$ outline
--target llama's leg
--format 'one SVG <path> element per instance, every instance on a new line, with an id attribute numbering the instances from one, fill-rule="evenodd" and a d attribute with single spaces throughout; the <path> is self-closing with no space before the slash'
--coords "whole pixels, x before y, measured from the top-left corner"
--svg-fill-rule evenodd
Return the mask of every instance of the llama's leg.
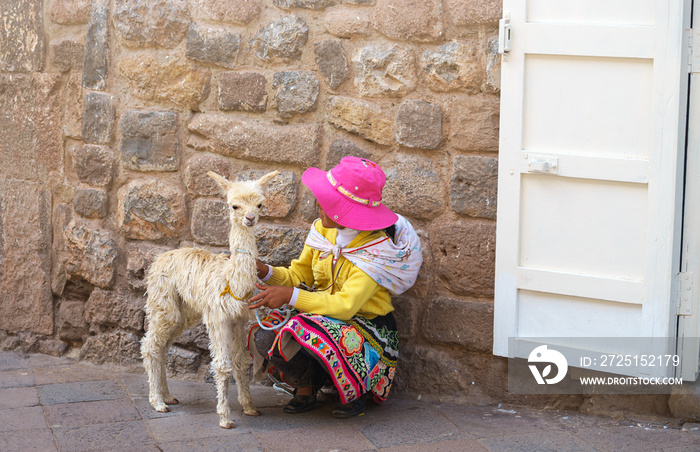
<path id="1" fill-rule="evenodd" d="M 141 352 L 145 368 L 147 372 L 149 384 L 149 401 L 156 411 L 163 412 L 169 411 L 166 405 L 164 397 L 164 384 L 166 384 L 165 366 L 168 337 L 162 335 L 168 330 L 161 323 L 163 319 L 161 316 L 156 316 L 149 319 L 149 329 L 142 341 L 141 348 Z"/>
<path id="2" fill-rule="evenodd" d="M 246 349 L 246 337 L 244 325 L 238 323 L 234 328 L 234 341 L 232 355 L 233 370 L 238 392 L 238 401 L 243 408 L 245 414 L 251 416 L 259 416 L 260 412 L 254 407 L 250 391 L 250 379 L 248 372 L 250 365 L 250 357 Z"/>
<path id="3" fill-rule="evenodd" d="M 231 353 L 233 337 L 230 325 L 226 322 L 218 319 L 213 321 L 206 321 L 208 331 L 210 338 L 210 349 L 212 360 L 213 377 L 217 388 L 217 413 L 219 416 L 219 423 L 220 427 L 228 429 L 236 427 L 231 419 L 231 413 L 228 398 L 228 389 L 233 369 L 231 358 Z"/>
<path id="4" fill-rule="evenodd" d="M 150 313 L 148 320 L 148 331 L 142 341 L 141 351 L 149 381 L 149 401 L 156 410 L 162 412 L 169 411 L 166 404 L 177 404 L 178 400 L 171 396 L 168 389 L 166 369 L 168 345 L 172 340 L 177 332 L 182 329 L 182 315 L 174 298 L 166 295 L 156 300 L 149 296 Z M 152 293 L 162 293 L 166 291 L 157 292 L 153 289 Z"/>

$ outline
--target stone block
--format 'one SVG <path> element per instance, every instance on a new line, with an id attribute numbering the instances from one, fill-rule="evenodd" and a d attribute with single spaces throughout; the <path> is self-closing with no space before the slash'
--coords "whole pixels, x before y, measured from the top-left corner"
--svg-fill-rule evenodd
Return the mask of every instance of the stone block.
<path id="1" fill-rule="evenodd" d="M 372 20 L 374 28 L 389 38 L 406 41 L 431 42 L 442 39 L 444 30 L 442 4 L 442 0 L 377 0 L 373 12 Z"/>
<path id="2" fill-rule="evenodd" d="M 411 49 L 394 44 L 371 44 L 361 48 L 352 60 L 355 74 L 354 83 L 360 95 L 370 97 L 374 96 L 403 97 L 415 89 L 417 81 L 415 66 L 415 59 Z"/>
<path id="3" fill-rule="evenodd" d="M 0 21 L 4 24 L 0 29 L 0 71 L 13 72 L 39 72 L 44 70 L 45 48 L 45 41 L 42 12 L 43 0 L 25 0 L 20 2 L 8 1 L 0 2 Z"/>
<path id="4" fill-rule="evenodd" d="M 201 356 L 199 353 L 176 346 L 171 346 L 167 353 L 168 364 L 167 362 L 168 368 L 174 375 L 185 373 L 196 373 L 201 363 Z"/>
<path id="5" fill-rule="evenodd" d="M 98 289 L 94 289 L 85 305 L 85 319 L 89 324 L 96 325 L 103 327 L 116 327 L 137 332 L 142 331 L 144 324 L 144 304 L 145 300 L 141 297 L 135 297 L 130 295 Z"/>
<path id="6" fill-rule="evenodd" d="M 98 287 L 107 288 L 112 287 L 116 274 L 116 262 L 118 251 L 116 242 L 111 232 L 92 228 L 88 223 L 82 220 L 73 220 L 66 228 L 64 232 L 64 238 L 66 246 L 66 271 L 69 276 L 74 276 L 85 280 Z"/>
<path id="7" fill-rule="evenodd" d="M 317 102 L 320 89 L 320 84 L 317 78 L 309 71 L 283 71 L 274 73 L 272 87 L 277 90 L 275 96 L 276 105 L 281 118 L 289 118 L 297 114 L 303 114 L 316 109 Z"/>
<path id="8" fill-rule="evenodd" d="M 84 96 L 85 94 L 81 82 L 82 74 L 71 74 L 68 79 L 65 90 L 65 100 L 63 126 L 63 134 L 67 137 L 79 140 L 82 140 L 82 119 Z"/>
<path id="9" fill-rule="evenodd" d="M 174 48 L 182 41 L 187 31 L 190 20 L 189 15 L 187 0 L 151 0 L 147 2 L 140 0 L 114 0 L 114 9 L 113 22 L 125 45 L 131 47 L 151 47 Z"/>
<path id="10" fill-rule="evenodd" d="M 170 111 L 151 111 L 129 110 L 122 114 L 120 125 L 122 134 L 121 155 L 123 164 L 126 168 L 138 171 L 178 171 L 180 154 L 177 128 L 178 124 L 178 114 Z"/>
<path id="11" fill-rule="evenodd" d="M 58 312 L 58 330 L 60 339 L 70 341 L 82 341 L 88 334 L 88 324 L 85 320 L 85 302 L 82 300 L 77 300 L 63 299 Z"/>
<path id="12" fill-rule="evenodd" d="M 430 347 L 408 345 L 402 347 L 397 368 L 399 372 L 396 380 L 395 391 L 407 391 L 434 394 L 440 394 L 444 396 L 465 396 L 471 389 L 471 383 L 474 379 L 469 368 L 465 368 L 464 364 L 453 357 L 447 352 Z"/>
<path id="13" fill-rule="evenodd" d="M 370 32 L 371 19 L 368 11 L 355 8 L 341 7 L 334 8 L 326 13 L 323 19 L 323 24 L 326 31 L 334 36 L 342 38 L 351 38 L 355 36 L 368 36 Z"/>
<path id="14" fill-rule="evenodd" d="M 114 165 L 112 151 L 108 146 L 86 144 L 76 148 L 73 158 L 76 172 L 80 181 L 91 186 L 102 187 L 108 187 L 111 183 L 113 179 Z"/>
<path id="15" fill-rule="evenodd" d="M 438 92 L 447 92 L 459 90 L 475 95 L 480 89 L 484 78 L 483 65 L 475 44 L 453 41 L 443 45 L 436 51 L 425 51 L 421 59 L 421 64 L 429 89 Z"/>
<path id="16" fill-rule="evenodd" d="M 177 237 L 182 231 L 186 224 L 185 194 L 181 188 L 167 181 L 159 179 L 138 179 L 130 182 L 121 188 L 118 193 L 118 201 L 117 218 L 120 230 L 124 236 L 131 239 L 146 240 L 155 240 L 168 237 Z"/>
<path id="17" fill-rule="evenodd" d="M 136 242 L 127 249 L 127 267 L 126 278 L 130 289 L 137 291 L 142 291 L 146 289 L 147 283 L 146 276 L 148 269 L 157 256 L 171 249 L 170 248 L 146 243 Z"/>
<path id="18" fill-rule="evenodd" d="M 453 344 L 465 347 L 470 351 L 490 353 L 493 345 L 493 318 L 494 308 L 492 304 L 488 302 L 469 301 L 442 297 L 429 303 L 424 312 L 421 328 L 423 335 L 428 341 L 443 344 Z"/>
<path id="19" fill-rule="evenodd" d="M 224 2 L 217 0 L 195 0 L 195 4 L 201 18 L 207 19 L 212 21 L 229 23 L 245 25 L 258 17 L 261 11 L 260 0 L 228 0 Z"/>
<path id="20" fill-rule="evenodd" d="M 298 8 L 318 10 L 322 9 L 339 4 L 341 0 L 273 0 L 273 4 L 277 7 L 283 9 L 287 9 Z"/>
<path id="21" fill-rule="evenodd" d="M 392 313 L 395 318 L 400 337 L 401 338 L 410 338 L 415 337 L 417 333 L 416 324 L 416 320 L 419 314 L 418 307 L 418 300 L 412 297 L 406 296 L 392 296 L 392 304 L 395 309 Z"/>
<path id="22" fill-rule="evenodd" d="M 43 334 L 52 334 L 54 326 L 53 303 L 51 288 L 51 189 L 43 184 L 27 181 L 4 180 L 0 177 L 0 291 L 5 295 L 0 305 L 0 329 L 10 331 L 27 331 Z"/>
<path id="23" fill-rule="evenodd" d="M 288 266 L 292 260 L 298 258 L 301 253 L 309 228 L 302 229 L 282 226 L 265 225 L 261 224 L 256 228 L 256 236 L 259 252 L 259 259 L 265 263 L 274 266 Z"/>
<path id="24" fill-rule="evenodd" d="M 318 163 L 321 152 L 321 144 L 323 132 L 322 126 L 316 123 L 285 125 L 276 125 L 264 124 L 254 121 L 240 120 L 236 118 L 215 114 L 198 114 L 193 117 L 188 126 L 189 130 L 200 136 L 192 135 L 188 144 L 197 150 L 206 151 L 213 151 L 225 156 L 259 161 L 295 164 L 303 166 L 313 166 Z"/>
<path id="25" fill-rule="evenodd" d="M 499 44 L 498 37 L 493 37 L 489 39 L 487 46 L 486 65 L 486 77 L 485 86 L 482 90 L 489 93 L 500 93 L 501 77 L 501 56 L 498 51 Z"/>
<path id="26" fill-rule="evenodd" d="M 51 176 L 62 180 L 62 172 L 64 155 L 63 140 L 61 129 L 64 100 L 61 78 L 60 74 L 39 73 L 29 74 L 8 74 L 0 73 L 0 119 L 0 180 L 44 180 Z"/>
<path id="27" fill-rule="evenodd" d="M 407 154 L 396 154 L 392 159 L 383 162 L 382 166 L 387 178 L 385 187 L 383 191 L 383 200 L 387 206 L 396 212 L 409 217 L 431 220 L 440 215 L 443 208 L 443 200 L 445 195 L 442 180 L 431 160 L 423 157 Z"/>
<path id="28" fill-rule="evenodd" d="M 140 348 L 139 337 L 135 334 L 128 332 L 117 331 L 88 337 L 85 341 L 80 351 L 79 359 L 92 362 L 96 364 L 112 363 L 122 365 L 135 365 L 140 363 Z"/>
<path id="29" fill-rule="evenodd" d="M 294 173 L 290 171 L 282 171 L 264 187 L 264 194 L 266 199 L 261 210 L 261 216 L 266 217 L 285 218 L 293 211 L 296 206 L 298 200 L 296 179 Z M 236 180 L 257 180 L 270 171 L 264 171 L 255 170 L 239 173 Z"/>
<path id="30" fill-rule="evenodd" d="M 309 29 L 305 21 L 297 16 L 287 16 L 269 23 L 257 32 L 250 40 L 250 49 L 260 60 L 267 61 L 281 60 L 285 61 L 298 60 L 301 58 L 302 50 L 308 39 Z"/>
<path id="31" fill-rule="evenodd" d="M 217 183 L 208 175 L 208 171 L 212 171 L 229 179 L 231 176 L 231 164 L 227 159 L 215 156 L 207 155 L 195 155 L 186 162 L 183 174 L 184 182 L 188 193 L 206 196 L 216 196 L 221 194 L 221 189 Z"/>
<path id="32" fill-rule="evenodd" d="M 50 3 L 50 17 L 52 22 L 62 25 L 78 25 L 87 24 L 90 11 L 91 0 L 52 0 Z"/>
<path id="33" fill-rule="evenodd" d="M 209 346 L 209 338 L 207 330 L 205 326 L 202 322 L 198 322 L 197 324 L 184 331 L 179 337 L 174 340 L 174 344 L 179 344 L 190 347 L 197 347 L 204 350 L 208 350 Z"/>
<path id="34" fill-rule="evenodd" d="M 439 148 L 442 141 L 442 122 L 443 116 L 442 109 L 439 105 L 433 104 L 420 100 L 408 100 L 400 105 L 397 117 L 396 126 L 396 137 L 398 142 L 402 145 L 413 148 L 428 149 L 435 149 Z"/>
<path id="35" fill-rule="evenodd" d="M 454 97 L 448 107 L 451 120 L 450 145 L 459 151 L 481 151 L 494 152 L 498 151 L 499 138 L 500 103 L 497 97 L 482 95 L 463 97 Z"/>
<path id="36" fill-rule="evenodd" d="M 187 34 L 186 47 L 186 57 L 208 64 L 213 64 L 227 68 L 234 68 L 239 49 L 241 38 L 240 34 L 231 32 L 225 29 L 213 28 L 195 23 L 191 23 Z"/>
<path id="37" fill-rule="evenodd" d="M 220 110 L 226 111 L 230 110 L 245 111 L 257 113 L 265 112 L 267 108 L 268 95 L 266 89 L 267 81 L 264 75 L 256 72 L 221 72 L 219 79 L 219 90 L 218 105 Z"/>
<path id="38" fill-rule="evenodd" d="M 82 71 L 85 44 L 69 39 L 55 39 L 49 45 L 51 62 L 62 72 L 66 72 L 72 69 L 76 71 Z"/>
<path id="39" fill-rule="evenodd" d="M 444 280 L 451 291 L 465 296 L 484 297 L 493 297 L 495 262 L 495 222 L 460 221 L 445 224 L 441 223 L 435 224 L 434 229 L 431 233 L 431 246 L 437 274 Z"/>
<path id="40" fill-rule="evenodd" d="M 315 61 L 321 73 L 329 85 L 333 89 L 337 89 L 343 82 L 349 78 L 349 67 L 345 51 L 340 40 L 325 40 L 314 43 Z"/>
<path id="41" fill-rule="evenodd" d="M 350 141 L 343 139 L 334 139 L 330 144 L 328 154 L 326 160 L 326 170 L 329 170 L 338 164 L 343 157 L 349 156 L 353 156 L 361 158 L 370 159 L 371 161 L 371 153 Z"/>
<path id="42" fill-rule="evenodd" d="M 684 388 L 679 390 L 675 387 L 668 400 L 668 405 L 670 413 L 673 417 L 687 419 L 700 420 L 700 392 L 698 392 L 698 383 L 685 383 L 685 381 L 683 386 L 689 385 L 691 389 Z"/>
<path id="43" fill-rule="evenodd" d="M 445 0 L 444 4 L 446 16 L 451 18 L 455 25 L 462 26 L 471 26 L 481 24 L 497 24 L 502 15 L 502 2 L 495 0 Z"/>
<path id="44" fill-rule="evenodd" d="M 197 199 L 194 203 L 192 214 L 191 229 L 192 235 L 197 242 L 205 245 L 222 246 L 228 245 L 228 235 L 230 230 L 229 209 L 227 202 L 207 199 Z"/>
<path id="45" fill-rule="evenodd" d="M 96 188 L 77 188 L 74 193 L 73 206 L 76 213 L 86 218 L 95 219 L 105 218 L 109 212 L 109 206 L 107 193 L 105 190 Z"/>
<path id="46" fill-rule="evenodd" d="M 200 103 L 208 97 L 210 89 L 211 70 L 202 68 L 175 55 L 144 54 L 137 57 L 124 57 L 119 61 L 118 66 L 122 76 L 128 81 L 133 90 L 133 94 L 140 99 L 147 101 L 180 107 L 188 107 L 196 111 Z"/>
<path id="47" fill-rule="evenodd" d="M 38 341 L 36 352 L 42 354 L 60 357 L 64 355 L 68 352 L 70 347 L 69 344 L 60 340 L 50 339 L 47 339 Z"/>
<path id="48" fill-rule="evenodd" d="M 316 200 L 315 196 L 313 194 L 306 186 L 302 184 L 301 187 L 302 194 L 300 203 L 299 212 L 303 220 L 309 223 L 311 223 L 318 218 L 318 214 L 317 209 L 315 204 Z"/>
<path id="49" fill-rule="evenodd" d="M 458 213 L 476 217 L 496 219 L 497 205 L 498 159 L 493 157 L 470 155 L 457 155 L 454 160 L 450 189 L 450 202 L 453 209 Z"/>
<path id="50" fill-rule="evenodd" d="M 93 144 L 109 144 L 113 141 L 116 117 L 116 99 L 113 95 L 94 92 L 88 92 L 85 96 L 83 105 L 82 124 L 82 135 L 84 143 Z"/>
<path id="51" fill-rule="evenodd" d="M 101 91 L 106 88 L 107 80 L 109 74 L 110 60 L 110 28 L 109 23 L 110 19 L 109 0 L 93 0 L 91 4 L 85 48 L 83 68 L 82 86 L 88 89 Z"/>
<path id="52" fill-rule="evenodd" d="M 391 145 L 394 139 L 394 125 L 392 119 L 384 113 L 380 107 L 374 104 L 345 97 L 340 97 L 334 96 L 329 98 L 327 110 L 327 119 L 330 123 L 339 128 L 358 135 L 367 140 L 383 145 Z"/>

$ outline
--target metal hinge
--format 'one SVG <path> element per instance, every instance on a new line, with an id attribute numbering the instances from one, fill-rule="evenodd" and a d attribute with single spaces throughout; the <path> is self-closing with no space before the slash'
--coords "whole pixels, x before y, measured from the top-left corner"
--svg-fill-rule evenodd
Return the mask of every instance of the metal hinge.
<path id="1" fill-rule="evenodd" d="M 700 72 L 700 29 L 685 29 L 688 48 L 688 73 L 696 73 Z"/>
<path id="2" fill-rule="evenodd" d="M 510 51 L 511 37 L 511 33 L 510 16 L 509 12 L 504 12 L 503 18 L 499 20 L 499 54 L 504 54 Z"/>
<path id="3" fill-rule="evenodd" d="M 693 274 L 689 272 L 682 272 L 675 275 L 677 279 L 677 309 L 676 313 L 680 316 L 688 316 L 692 315 L 692 305 L 694 284 L 693 283 Z"/>

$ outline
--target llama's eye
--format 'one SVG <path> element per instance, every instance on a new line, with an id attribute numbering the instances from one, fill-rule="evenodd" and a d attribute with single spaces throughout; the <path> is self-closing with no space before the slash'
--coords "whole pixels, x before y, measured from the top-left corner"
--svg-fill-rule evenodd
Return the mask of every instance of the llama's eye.
<path id="1" fill-rule="evenodd" d="M 236 210 L 240 207 L 235 205 L 230 207 L 234 210 Z"/>
<path id="2" fill-rule="evenodd" d="M 257 206 L 259 209 L 262 208 L 263 204 L 258 204 L 258 206 Z"/>

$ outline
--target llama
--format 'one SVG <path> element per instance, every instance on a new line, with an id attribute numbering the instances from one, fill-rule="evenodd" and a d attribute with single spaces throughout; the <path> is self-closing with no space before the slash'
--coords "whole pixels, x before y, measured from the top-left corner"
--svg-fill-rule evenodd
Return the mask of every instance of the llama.
<path id="1" fill-rule="evenodd" d="M 256 416 L 260 414 L 253 405 L 250 393 L 248 371 L 250 357 L 246 349 L 246 328 L 251 315 L 245 303 L 255 290 L 257 249 L 254 231 L 264 199 L 262 188 L 280 172 L 274 171 L 255 181 L 230 181 L 211 171 L 207 173 L 221 188 L 229 206 L 230 224 L 229 240 L 230 257 L 195 248 L 184 248 L 168 251 L 157 257 L 148 270 L 147 299 L 145 309 L 148 320 L 148 330 L 141 343 L 141 352 L 149 382 L 149 401 L 156 411 L 169 412 L 167 405 L 177 404 L 178 400 L 170 395 L 166 378 L 166 354 L 172 342 L 185 329 L 202 319 L 209 334 L 212 365 L 217 391 L 217 411 L 220 427 L 229 429 L 233 427 L 228 399 L 228 384 L 233 373 L 238 387 L 238 400 L 247 415 Z"/>

